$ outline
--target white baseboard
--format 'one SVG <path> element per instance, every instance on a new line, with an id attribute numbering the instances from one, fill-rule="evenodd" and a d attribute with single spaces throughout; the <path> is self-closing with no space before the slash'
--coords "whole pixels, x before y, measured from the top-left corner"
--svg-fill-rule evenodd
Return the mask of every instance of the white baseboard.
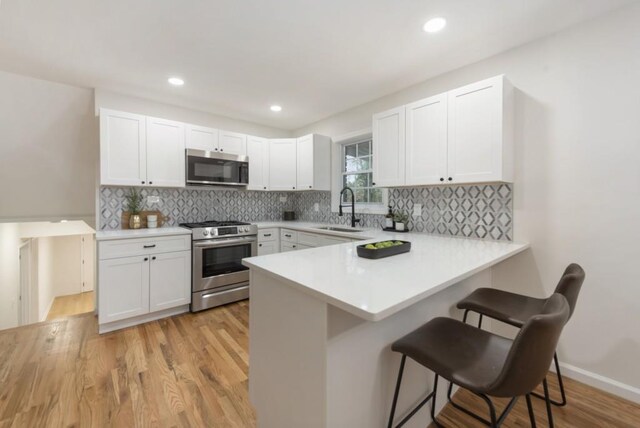
<path id="1" fill-rule="evenodd" d="M 574 366 L 569 364 L 560 362 L 563 376 L 573 379 L 598 389 L 600 389 L 633 402 L 640 404 L 640 389 L 606 377 Z"/>

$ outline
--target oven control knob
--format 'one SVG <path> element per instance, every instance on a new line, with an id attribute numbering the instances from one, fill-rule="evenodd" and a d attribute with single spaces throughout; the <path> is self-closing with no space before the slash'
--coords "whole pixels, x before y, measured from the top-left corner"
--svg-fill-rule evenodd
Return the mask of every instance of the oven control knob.
<path id="1" fill-rule="evenodd" d="M 208 231 L 203 231 L 203 236 L 209 236 L 210 234 L 210 232 Z"/>

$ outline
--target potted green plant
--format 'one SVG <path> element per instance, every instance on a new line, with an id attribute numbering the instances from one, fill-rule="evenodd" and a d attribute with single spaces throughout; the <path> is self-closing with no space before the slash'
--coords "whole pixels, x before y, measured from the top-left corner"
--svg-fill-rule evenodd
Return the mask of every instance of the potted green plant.
<path id="1" fill-rule="evenodd" d="M 130 213 L 129 222 L 129 229 L 139 229 L 141 226 L 141 218 L 140 213 L 142 209 L 143 202 L 143 198 L 140 192 L 136 188 L 131 188 L 129 192 L 125 197 L 127 205 L 127 208 Z"/>
<path id="2" fill-rule="evenodd" d="M 394 217 L 395 225 L 395 229 L 398 231 L 404 231 L 407 226 L 407 223 L 409 219 L 409 218 L 405 211 L 399 210 L 395 213 Z"/>

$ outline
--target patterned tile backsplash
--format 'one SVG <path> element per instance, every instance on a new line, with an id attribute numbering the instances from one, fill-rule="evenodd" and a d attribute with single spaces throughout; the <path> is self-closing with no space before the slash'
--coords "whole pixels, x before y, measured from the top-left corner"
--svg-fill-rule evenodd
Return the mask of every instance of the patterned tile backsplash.
<path id="1" fill-rule="evenodd" d="M 513 228 L 512 186 L 508 184 L 488 185 L 468 185 L 415 188 L 397 188 L 389 190 L 389 203 L 393 208 L 411 214 L 415 204 L 422 204 L 422 215 L 418 217 L 411 216 L 407 226 L 413 231 L 448 235 L 511 241 Z M 169 216 L 168 224 L 175 225 L 184 222 L 203 221 L 209 219 L 234 219 L 242 221 L 272 221 L 281 220 L 283 210 L 295 210 L 299 220 L 322 223 L 349 224 L 350 215 L 341 217 L 331 211 L 331 192 L 264 192 L 237 190 L 201 189 L 140 189 L 144 197 L 160 196 L 160 204 L 147 204 L 146 209 L 158 210 Z M 120 229 L 121 215 L 126 206 L 125 198 L 128 188 L 116 187 L 100 187 L 100 230 Z M 362 220 L 361 225 L 365 227 L 378 227 L 385 216 L 377 214 L 356 214 Z M 318 203 L 319 211 L 314 210 L 314 203 Z M 285 197 L 286 201 L 281 201 L 281 197 Z"/>

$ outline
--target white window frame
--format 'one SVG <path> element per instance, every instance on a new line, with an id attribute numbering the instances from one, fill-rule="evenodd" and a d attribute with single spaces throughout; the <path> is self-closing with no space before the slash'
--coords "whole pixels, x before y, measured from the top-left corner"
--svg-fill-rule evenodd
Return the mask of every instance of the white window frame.
<path id="1" fill-rule="evenodd" d="M 371 140 L 373 131 L 369 128 L 343 135 L 334 139 L 331 150 L 332 154 L 332 165 L 331 208 L 332 212 L 339 212 L 340 196 L 340 192 L 342 189 L 343 178 L 344 146 L 365 141 Z M 388 189 L 382 187 L 382 202 L 378 204 L 366 203 L 356 203 L 355 208 L 355 213 L 374 214 L 386 214 L 388 210 Z M 372 158 L 377 155 L 374 151 Z M 347 205 L 350 209 L 350 205 Z"/>

